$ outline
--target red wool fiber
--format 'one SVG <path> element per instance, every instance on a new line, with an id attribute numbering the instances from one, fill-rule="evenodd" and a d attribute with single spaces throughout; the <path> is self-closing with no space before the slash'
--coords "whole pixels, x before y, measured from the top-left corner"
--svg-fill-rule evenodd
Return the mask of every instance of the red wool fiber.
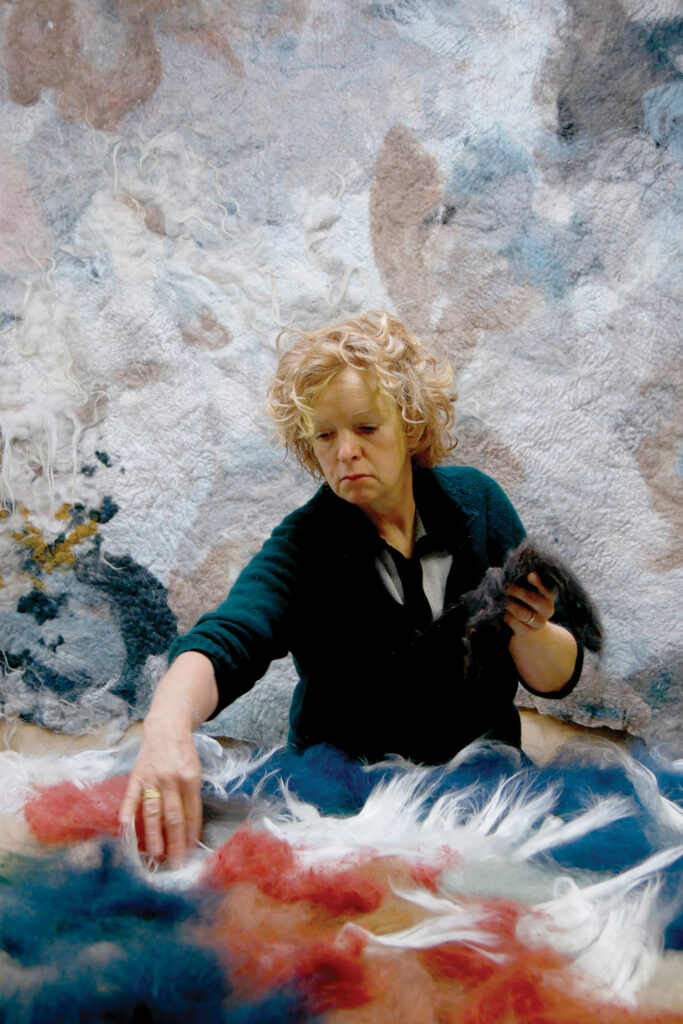
<path id="1" fill-rule="evenodd" d="M 324 869 L 302 869 L 297 866 L 294 850 L 285 842 L 265 832 L 242 826 L 234 835 L 211 859 L 207 868 L 207 881 L 216 887 L 225 888 L 237 882 L 251 882 L 267 895 L 276 900 L 289 903 L 304 899 L 324 908 L 333 916 L 365 914 L 377 909 L 388 891 L 388 886 L 369 876 L 363 866 L 356 864 L 349 866 Z"/>
<path id="2" fill-rule="evenodd" d="M 315 1015 L 336 1008 L 353 1008 L 365 1004 L 369 997 L 366 983 L 365 970 L 357 949 L 341 950 L 329 942 L 305 944 L 297 953 L 296 973 L 293 979 L 298 989 L 304 994 L 309 1011 Z"/>
<path id="3" fill-rule="evenodd" d="M 325 1024 L 459 1024 L 460 1018 L 457 1013 L 459 987 L 452 983 L 437 982 L 427 974 L 412 951 L 383 949 L 374 953 L 367 952 L 368 976 L 371 988 L 369 1001 L 361 1007 L 329 1013 L 325 1018 Z"/>
<path id="4" fill-rule="evenodd" d="M 571 972 L 571 963 L 568 958 L 548 948 L 530 950 L 515 939 L 516 923 L 522 908 L 511 902 L 495 900 L 485 904 L 492 912 L 486 923 L 487 928 L 499 937 L 499 945 L 493 950 L 506 956 L 502 963 L 493 961 L 482 953 L 463 944 L 449 943 L 423 952 L 419 955 L 422 963 L 434 977 L 448 978 L 466 993 L 464 1005 L 460 995 L 451 1009 L 454 1015 L 443 1018 L 455 1024 L 489 1024 L 493 1021 L 503 1021 L 507 1024 L 638 1024 L 683 1024 L 681 1014 L 637 1009 L 631 1010 L 620 1004 L 595 1000 L 579 989 Z"/>
<path id="5" fill-rule="evenodd" d="M 24 805 L 24 815 L 31 831 L 36 838 L 47 844 L 60 844 L 83 841 L 104 835 L 117 836 L 120 830 L 118 814 L 129 780 L 128 775 L 115 777 L 82 789 L 69 781 L 44 788 Z M 144 849 L 141 813 L 137 813 L 136 830 L 140 847 Z"/>
<path id="6" fill-rule="evenodd" d="M 488 980 L 500 971 L 500 961 L 494 960 L 479 949 L 462 943 L 452 942 L 430 948 L 419 953 L 422 962 L 433 976 L 456 979 L 459 983 L 468 987 L 474 987 Z M 520 914 L 527 909 L 511 901 L 499 899 L 492 899 L 476 905 L 484 912 L 482 927 L 496 940 L 494 945 L 486 947 L 490 952 L 510 958 L 515 957 L 521 948 L 515 937 L 515 931 Z"/>
<path id="7" fill-rule="evenodd" d="M 519 953 L 506 965 L 499 966 L 485 984 L 471 992 L 466 1011 L 461 1018 L 461 1024 L 488 1024 L 492 1021 L 504 1021 L 508 1024 L 610 1024 L 681 1024 L 681 1015 L 669 1012 L 631 1010 L 617 1003 L 603 1003 L 583 994 L 576 988 L 565 958 L 548 949 L 531 951 L 520 948 Z"/>
<path id="8" fill-rule="evenodd" d="M 317 1013 L 336 1008 L 359 1007 L 368 1000 L 366 969 L 362 954 L 367 939 L 357 933 L 339 935 L 340 927 L 329 918 L 322 926 L 312 905 L 308 903 L 308 911 L 294 904 L 277 904 L 251 884 L 235 883 L 210 934 L 211 941 L 222 953 L 238 1000 L 259 998 L 284 988 L 295 988 L 305 999 L 310 1012 Z"/>

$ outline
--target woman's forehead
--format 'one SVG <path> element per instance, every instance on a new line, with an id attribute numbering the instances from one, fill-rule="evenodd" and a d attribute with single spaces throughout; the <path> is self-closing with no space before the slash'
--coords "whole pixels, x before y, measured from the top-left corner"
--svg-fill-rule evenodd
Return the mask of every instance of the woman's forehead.
<path id="1" fill-rule="evenodd" d="M 376 376 L 367 371 L 358 370 L 352 367 L 345 367 L 320 394 L 314 406 L 316 419 L 339 415 L 354 416 L 380 412 L 385 412 L 395 404 L 393 399 L 380 389 Z"/>

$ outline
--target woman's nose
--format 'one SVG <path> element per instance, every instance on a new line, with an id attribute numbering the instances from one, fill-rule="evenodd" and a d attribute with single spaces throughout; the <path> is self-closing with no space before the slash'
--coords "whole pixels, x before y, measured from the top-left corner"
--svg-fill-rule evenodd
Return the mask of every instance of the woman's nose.
<path id="1" fill-rule="evenodd" d="M 337 451 L 337 458 L 341 461 L 347 461 L 358 457 L 360 450 L 358 439 L 352 432 L 341 432 L 339 436 Z"/>

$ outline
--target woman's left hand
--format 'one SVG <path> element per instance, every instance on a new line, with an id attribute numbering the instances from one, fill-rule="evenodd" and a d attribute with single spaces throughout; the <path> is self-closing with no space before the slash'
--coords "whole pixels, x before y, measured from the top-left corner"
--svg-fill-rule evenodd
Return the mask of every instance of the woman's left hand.
<path id="1" fill-rule="evenodd" d="M 557 593 L 543 586 L 538 573 L 532 572 L 527 577 L 528 583 L 534 590 L 512 584 L 508 588 L 504 620 L 513 632 L 508 647 L 521 679 L 533 690 L 539 693 L 551 693 L 562 689 L 572 676 L 577 661 L 577 644 L 572 634 L 561 625 L 548 621 L 554 613 Z"/>
<path id="2" fill-rule="evenodd" d="M 554 613 L 557 593 L 544 587 L 537 573 L 533 572 L 526 577 L 528 581 L 534 589 L 527 589 L 511 583 L 507 589 L 506 613 L 503 619 L 517 636 L 527 636 L 543 628 Z"/>

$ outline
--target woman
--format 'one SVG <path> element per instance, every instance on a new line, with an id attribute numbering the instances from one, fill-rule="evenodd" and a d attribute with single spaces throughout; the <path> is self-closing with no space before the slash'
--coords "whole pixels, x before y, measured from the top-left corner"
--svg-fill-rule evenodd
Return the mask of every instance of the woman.
<path id="1" fill-rule="evenodd" d="M 545 696 L 564 695 L 579 679 L 582 657 L 572 633 L 554 620 L 555 598 L 534 573 L 529 576 L 530 589 L 510 586 L 505 621 L 510 631 L 487 655 L 485 692 L 468 692 L 453 676 L 462 641 L 430 626 L 443 609 L 479 583 L 489 565 L 500 565 L 525 534 L 519 518 L 498 484 L 469 467 L 432 468 L 452 448 L 447 431 L 453 422 L 450 370 L 438 367 L 404 325 L 386 312 L 371 312 L 312 333 L 294 331 L 269 392 L 269 409 L 285 447 L 324 485 L 306 505 L 287 516 L 236 581 L 226 601 L 172 645 L 172 665 L 159 684 L 144 724 L 143 742 L 121 810 L 121 821 L 131 821 L 141 800 L 148 850 L 155 856 L 167 851 L 171 864 L 179 864 L 201 830 L 200 766 L 191 731 L 252 686 L 273 660 L 291 652 L 300 677 L 290 709 L 290 745 L 298 750 L 325 741 L 371 761 L 393 752 L 427 763 L 441 763 L 480 735 L 520 745 L 519 716 L 513 703 L 518 682 Z"/>

